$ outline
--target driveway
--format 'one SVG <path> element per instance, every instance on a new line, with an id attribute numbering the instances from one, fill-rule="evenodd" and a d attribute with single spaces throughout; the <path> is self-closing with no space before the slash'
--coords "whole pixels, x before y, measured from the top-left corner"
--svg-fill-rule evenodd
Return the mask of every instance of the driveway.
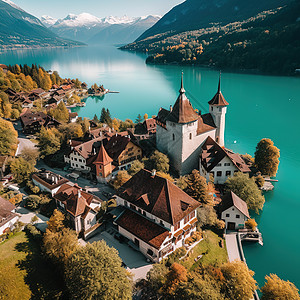
<path id="1" fill-rule="evenodd" d="M 18 146 L 15 156 L 17 156 L 21 154 L 21 153 L 24 148 L 28 148 L 32 149 L 36 147 L 36 146 L 31 140 L 24 138 L 18 138 L 19 143 Z"/>
<path id="2" fill-rule="evenodd" d="M 147 262 L 145 256 L 138 251 L 131 248 L 125 243 L 121 243 L 113 237 L 115 230 L 112 228 L 107 229 L 109 230 L 99 233 L 88 240 L 87 241 L 88 243 L 92 243 L 96 241 L 103 240 L 107 243 L 108 246 L 117 249 L 118 253 L 122 260 L 126 265 L 128 270 L 133 274 L 133 280 L 135 281 L 139 279 L 145 279 L 148 272 L 152 267 L 152 264 Z"/>
<path id="3" fill-rule="evenodd" d="M 241 257 L 239 251 L 237 240 L 237 234 L 235 233 L 231 233 L 225 235 L 226 246 L 228 254 L 229 260 L 231 262 L 235 260 L 241 261 Z"/>

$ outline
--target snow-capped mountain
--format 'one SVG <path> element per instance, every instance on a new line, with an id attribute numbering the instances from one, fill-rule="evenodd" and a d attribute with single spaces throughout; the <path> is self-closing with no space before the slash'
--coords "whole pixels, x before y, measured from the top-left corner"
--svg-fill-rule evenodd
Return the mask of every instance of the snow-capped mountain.
<path id="1" fill-rule="evenodd" d="M 43 15 L 40 20 L 41 20 L 42 23 L 47 27 L 49 27 L 53 25 L 57 22 L 57 19 L 56 19 L 52 17 L 47 15 Z"/>
<path id="2" fill-rule="evenodd" d="M 66 17 L 62 19 L 58 19 L 53 25 L 49 26 L 49 20 L 54 21 L 55 19 L 49 16 L 41 18 L 41 21 L 55 33 L 62 37 L 69 38 L 84 42 L 94 43 L 101 36 L 100 32 L 105 31 L 104 39 L 100 42 L 111 43 L 112 39 L 114 42 L 120 43 L 128 42 L 132 41 L 142 33 L 156 23 L 160 18 L 160 16 L 129 17 L 125 15 L 121 17 L 111 16 L 100 18 L 88 13 L 82 13 L 77 15 L 73 14 L 70 14 Z M 126 28 L 127 32 L 123 32 L 123 36 L 118 33 Z M 118 42 L 117 36 L 121 37 L 120 42 Z"/>
<path id="3" fill-rule="evenodd" d="M 24 10 L 23 10 L 17 5 L 13 2 L 9 0 L 1 0 L 4 2 L 8 4 L 14 8 L 18 9 L 19 10 L 24 12 Z"/>

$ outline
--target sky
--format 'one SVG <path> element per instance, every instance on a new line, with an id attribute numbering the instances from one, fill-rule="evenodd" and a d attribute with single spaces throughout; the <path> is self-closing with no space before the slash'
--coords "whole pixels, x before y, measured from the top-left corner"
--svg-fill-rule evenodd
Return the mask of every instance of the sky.
<path id="1" fill-rule="evenodd" d="M 79 0 L 13 0 L 13 2 L 29 13 L 37 17 L 41 17 L 43 15 L 48 15 L 57 18 L 63 18 L 69 14 L 69 13 L 78 14 L 85 12 L 89 13 L 101 18 L 107 16 L 113 15 L 114 16 L 121 16 L 126 15 L 131 17 L 138 16 L 142 16 L 151 14 L 156 15 L 163 15 L 168 12 L 171 8 L 180 3 L 184 2 L 184 0 L 83 0 L 85 1 Z"/>

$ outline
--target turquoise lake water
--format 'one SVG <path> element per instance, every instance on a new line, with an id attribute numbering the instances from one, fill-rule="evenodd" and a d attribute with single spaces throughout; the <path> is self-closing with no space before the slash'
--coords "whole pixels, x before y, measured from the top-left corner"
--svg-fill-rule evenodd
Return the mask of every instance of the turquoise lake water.
<path id="1" fill-rule="evenodd" d="M 266 201 L 263 212 L 259 216 L 255 216 L 264 240 L 264 246 L 249 244 L 245 245 L 244 250 L 248 265 L 256 273 L 255 277 L 261 286 L 264 281 L 264 276 L 270 273 L 275 273 L 283 279 L 293 281 L 300 289 L 300 261 L 299 257 L 300 239 L 299 233 L 300 223 L 298 218 L 300 209 L 300 199 L 298 187 L 300 164 L 300 78 L 253 75 L 222 72 L 222 92 L 229 104 L 226 120 L 225 146 L 237 152 L 253 154 L 257 143 L 261 138 L 267 137 L 272 139 L 281 152 L 280 166 L 274 191 L 266 194 Z M 156 114 L 161 106 L 167 108 L 174 103 L 177 97 L 180 83 L 180 73 L 184 72 L 185 90 L 194 107 L 206 112 L 208 111 L 208 102 L 216 92 L 219 75 L 217 71 L 195 67 L 163 66 L 146 66 L 144 55 L 121 51 L 111 47 L 94 48 L 84 47 L 85 48 L 25 50 L 0 53 L 0 63 L 9 64 L 38 63 L 46 69 L 57 70 L 62 77 L 77 78 L 90 84 L 97 82 L 114 91 L 119 91 L 119 94 L 108 94 L 103 99 L 95 98 L 88 98 L 86 107 L 77 109 L 79 116 L 92 118 L 95 114 L 100 115 L 102 107 L 109 108 L 112 116 L 123 120 L 127 118 L 135 119 L 139 113 L 143 116 L 145 112 L 150 116 Z"/>

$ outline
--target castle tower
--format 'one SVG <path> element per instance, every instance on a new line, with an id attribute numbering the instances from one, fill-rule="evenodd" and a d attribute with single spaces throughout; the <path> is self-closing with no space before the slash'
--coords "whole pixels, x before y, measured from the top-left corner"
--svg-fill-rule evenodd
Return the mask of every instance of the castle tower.
<path id="1" fill-rule="evenodd" d="M 112 169 L 112 164 L 113 160 L 110 158 L 105 149 L 102 143 L 97 156 L 93 163 L 95 165 L 96 169 L 96 176 L 98 181 L 101 182 L 106 182 L 111 179 Z"/>
<path id="2" fill-rule="evenodd" d="M 221 75 L 220 73 L 219 81 L 218 90 L 214 97 L 208 102 L 209 104 L 209 111 L 212 116 L 216 126 L 217 127 L 216 132 L 216 141 L 220 146 L 224 146 L 225 121 L 225 117 L 227 109 L 227 107 L 229 104 L 224 98 L 221 92 Z"/>

